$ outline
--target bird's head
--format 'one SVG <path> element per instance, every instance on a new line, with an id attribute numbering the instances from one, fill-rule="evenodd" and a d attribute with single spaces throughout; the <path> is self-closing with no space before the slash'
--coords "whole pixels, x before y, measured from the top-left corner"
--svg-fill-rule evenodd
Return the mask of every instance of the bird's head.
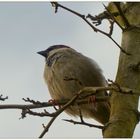
<path id="1" fill-rule="evenodd" d="M 71 48 L 65 45 L 54 45 L 52 46 L 51 46 L 45 50 L 37 52 L 39 54 L 43 56 L 47 59 L 49 55 L 53 53 L 58 51 L 60 49 Z"/>

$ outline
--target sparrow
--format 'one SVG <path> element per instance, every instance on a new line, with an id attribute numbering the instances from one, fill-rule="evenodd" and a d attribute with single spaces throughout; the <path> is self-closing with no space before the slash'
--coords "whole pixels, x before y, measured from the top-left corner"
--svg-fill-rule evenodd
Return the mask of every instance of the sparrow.
<path id="1" fill-rule="evenodd" d="M 45 50 L 39 52 L 37 53 L 45 57 L 45 61 L 44 78 L 51 96 L 53 100 L 63 100 L 70 99 L 82 89 L 85 87 L 94 87 L 107 86 L 107 83 L 105 78 L 102 73 L 102 71 L 96 62 L 90 58 L 87 57 L 68 46 L 64 45 L 54 45 L 52 46 L 51 46 Z M 97 103 L 91 104 L 91 103 L 76 105 L 71 105 L 64 111 L 68 114 L 76 117 L 80 115 L 79 110 L 84 118 L 90 118 L 94 119 L 100 123 L 102 124 L 106 124 L 108 122 L 110 114 L 110 105 L 108 101 L 100 102 L 98 102 L 94 101 Z M 106 91 L 102 91 L 96 94 L 97 97 L 106 97 L 107 95 Z"/>

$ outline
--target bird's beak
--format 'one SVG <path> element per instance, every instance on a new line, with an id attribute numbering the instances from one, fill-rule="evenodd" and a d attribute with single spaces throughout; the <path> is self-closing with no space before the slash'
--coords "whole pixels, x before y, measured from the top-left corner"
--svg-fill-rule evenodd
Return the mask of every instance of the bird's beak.
<path id="1" fill-rule="evenodd" d="M 47 55 L 48 55 L 46 51 L 41 51 L 37 52 L 37 53 L 45 57 L 47 57 Z"/>

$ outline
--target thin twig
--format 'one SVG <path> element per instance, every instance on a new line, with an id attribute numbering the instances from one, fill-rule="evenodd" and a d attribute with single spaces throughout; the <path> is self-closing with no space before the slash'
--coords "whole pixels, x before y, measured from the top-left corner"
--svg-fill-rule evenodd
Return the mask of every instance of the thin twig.
<path id="1" fill-rule="evenodd" d="M 0 96 L 0 100 L 3 101 L 4 101 L 9 98 L 7 97 L 9 96 L 3 97 L 2 93 Z"/>
<path id="2" fill-rule="evenodd" d="M 55 114 L 56 114 L 50 121 L 44 129 L 40 136 L 38 137 L 41 138 L 48 132 L 48 131 L 50 127 L 56 118 L 68 107 L 74 102 L 75 102 L 75 101 L 79 96 L 79 94 L 74 95 L 76 96 L 72 96 L 74 97 L 61 108 L 58 110 L 57 110 Z"/>
<path id="3" fill-rule="evenodd" d="M 55 5 L 58 10 L 58 7 L 60 7 L 68 11 L 81 18 L 91 27 L 92 27 L 92 28 L 96 33 L 98 31 L 103 33 L 103 31 L 100 31 L 96 28 L 86 19 L 85 15 L 83 15 L 77 12 L 66 7 L 62 5 L 57 2 L 51 2 L 51 4 Z M 105 32 L 104 31 L 104 33 L 105 33 Z"/>
<path id="4" fill-rule="evenodd" d="M 26 113 L 27 114 L 35 116 L 44 117 L 49 116 L 50 117 L 54 117 L 55 113 L 50 113 L 45 110 L 43 111 L 45 112 L 35 112 L 29 109 L 23 109 L 21 114 L 22 116 L 21 117 L 22 119 L 26 117 Z"/>
<path id="5" fill-rule="evenodd" d="M 85 16 L 86 15 L 83 15 L 77 12 L 66 7 L 62 5 L 57 2 L 51 2 L 51 3 L 53 6 L 53 8 L 55 4 L 55 7 L 58 11 L 58 7 L 60 7 L 68 11 L 81 18 L 96 32 L 98 32 L 106 36 L 112 40 L 120 49 L 122 52 L 128 55 L 130 55 L 130 53 L 128 53 L 122 48 L 121 47 L 110 35 L 109 33 L 111 32 L 107 33 L 97 28 L 92 24 L 89 22 Z M 117 21 L 116 22 L 117 24 Z"/>
<path id="6" fill-rule="evenodd" d="M 96 25 L 94 26 L 97 26 L 101 24 L 103 19 L 102 18 L 101 16 L 93 16 L 90 14 L 89 13 L 86 17 L 88 20 L 88 18 L 93 21 L 91 22 Z"/>
<path id="7" fill-rule="evenodd" d="M 111 36 L 113 33 L 114 25 L 114 21 L 110 21 L 109 19 L 110 24 L 110 28 L 109 35 Z"/>
<path id="8" fill-rule="evenodd" d="M 27 99 L 23 98 L 22 99 L 26 102 L 27 102 L 38 105 L 43 104 L 42 102 L 38 101 L 31 100 L 30 98 L 25 98 Z"/>
<path id="9" fill-rule="evenodd" d="M 82 122 L 75 121 L 73 120 L 64 119 L 62 120 L 75 124 L 73 125 L 77 124 L 84 125 L 90 127 L 94 127 L 99 129 L 103 129 L 105 127 L 101 125 L 95 125 L 90 123 Z"/>
<path id="10" fill-rule="evenodd" d="M 89 14 L 85 17 L 88 18 L 93 21 L 91 22 L 97 26 L 101 24 L 104 19 L 108 19 L 109 20 L 113 18 L 110 16 L 112 15 L 115 17 L 119 16 L 119 13 L 117 12 L 111 12 L 111 15 L 108 13 L 110 12 L 104 11 L 105 12 L 101 13 L 98 15 L 93 16 L 90 14 Z"/>
<path id="11" fill-rule="evenodd" d="M 110 36 L 108 36 L 119 48 L 122 52 L 128 55 L 132 55 L 132 54 L 125 51 L 114 39 Z"/>

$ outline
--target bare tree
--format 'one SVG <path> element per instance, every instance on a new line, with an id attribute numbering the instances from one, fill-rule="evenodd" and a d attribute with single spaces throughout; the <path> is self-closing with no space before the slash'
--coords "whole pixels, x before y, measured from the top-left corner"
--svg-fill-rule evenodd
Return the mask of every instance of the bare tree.
<path id="1" fill-rule="evenodd" d="M 60 7 L 71 13 L 79 17 L 83 20 L 90 26 L 93 31 L 98 32 L 104 35 L 112 40 L 120 50 L 120 54 L 119 61 L 118 70 L 115 82 L 110 80 L 108 87 L 86 87 L 82 89 L 70 100 L 57 101 L 56 103 L 35 101 L 28 98 L 22 100 L 31 104 L 17 105 L 19 104 L 5 105 L 0 105 L 0 109 L 22 109 L 22 117 L 20 118 L 25 118 L 27 114 L 38 116 L 42 117 L 47 116 L 51 117 L 51 119 L 47 125 L 43 125 L 43 131 L 38 138 L 42 138 L 48 131 L 51 125 L 57 117 L 60 114 L 68 107 L 71 105 L 80 104 L 84 104 L 88 103 L 88 97 L 94 95 L 99 91 L 110 91 L 110 97 L 102 98 L 97 97 L 96 100 L 98 102 L 102 102 L 110 99 L 111 106 L 111 110 L 109 122 L 105 126 L 101 126 L 87 123 L 83 120 L 82 114 L 80 114 L 80 122 L 72 120 L 65 120 L 65 121 L 76 124 L 85 125 L 91 127 L 95 127 L 101 129 L 103 133 L 103 138 L 128 138 L 132 137 L 136 126 L 139 121 L 138 102 L 139 97 L 140 93 L 140 54 L 140 3 L 134 2 L 129 2 L 125 3 L 119 2 L 110 2 L 107 8 L 104 4 L 105 11 L 96 16 L 90 14 L 86 15 L 81 14 L 56 2 L 50 2 L 55 9 L 56 14 Z M 112 36 L 113 31 L 115 22 L 122 30 L 122 42 L 120 46 Z M 48 112 L 46 109 L 42 112 L 34 112 L 33 109 L 40 108 L 53 107 L 57 105 L 63 105 L 63 107 L 59 109 L 52 113 Z M 109 21 L 110 25 L 109 32 L 105 32 L 99 29 L 98 25 L 102 24 L 102 20 L 107 20 Z M 1 96 L 1 100 L 8 99 Z M 85 92 L 89 94 L 80 94 Z"/>

